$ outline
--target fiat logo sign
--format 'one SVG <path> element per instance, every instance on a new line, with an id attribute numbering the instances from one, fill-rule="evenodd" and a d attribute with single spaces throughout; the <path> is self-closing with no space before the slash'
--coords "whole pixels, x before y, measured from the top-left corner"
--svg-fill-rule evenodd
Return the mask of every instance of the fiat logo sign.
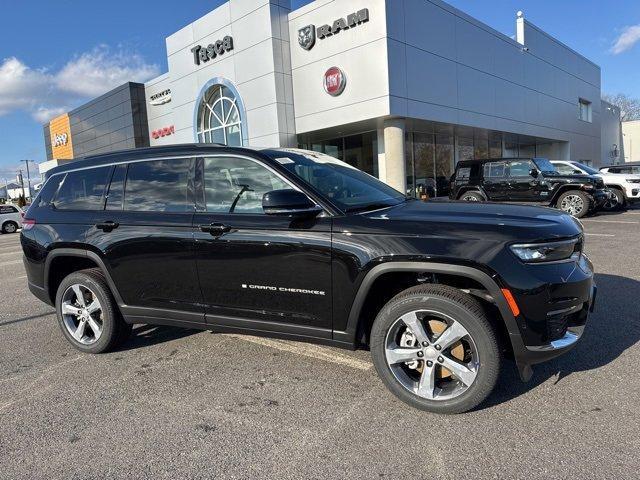
<path id="1" fill-rule="evenodd" d="M 341 94 L 344 90 L 346 86 L 346 76 L 340 68 L 336 67 L 331 67 L 324 75 L 324 88 L 327 93 L 332 96 L 337 96 Z"/>

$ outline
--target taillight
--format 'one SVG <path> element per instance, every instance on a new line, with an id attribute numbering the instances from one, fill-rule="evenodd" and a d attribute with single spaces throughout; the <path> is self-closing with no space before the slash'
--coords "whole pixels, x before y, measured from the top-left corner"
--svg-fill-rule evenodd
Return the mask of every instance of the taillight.
<path id="1" fill-rule="evenodd" d="M 25 212 L 23 211 L 20 212 L 21 219 L 24 219 L 25 217 Z"/>
<path id="2" fill-rule="evenodd" d="M 22 227 L 23 231 L 27 231 L 31 229 L 35 226 L 36 222 L 35 220 L 31 219 L 23 219 L 22 223 Z"/>

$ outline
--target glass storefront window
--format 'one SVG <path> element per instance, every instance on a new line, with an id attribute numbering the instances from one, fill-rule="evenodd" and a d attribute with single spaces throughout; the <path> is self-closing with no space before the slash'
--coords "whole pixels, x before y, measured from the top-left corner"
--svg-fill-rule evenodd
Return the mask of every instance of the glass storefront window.
<path id="1" fill-rule="evenodd" d="M 378 173 L 377 156 L 377 132 L 374 131 L 350 136 L 324 140 L 310 140 L 309 137 L 299 137 L 298 142 L 299 148 L 324 153 L 340 160 L 344 161 L 365 172 L 377 177 Z"/>
<path id="2" fill-rule="evenodd" d="M 450 135 L 436 135 L 435 138 L 435 173 L 437 196 L 448 196 L 450 180 L 454 170 L 454 156 L 453 137 Z"/>
<path id="3" fill-rule="evenodd" d="M 449 135 L 436 135 L 428 133 L 408 133 L 407 138 L 407 191 L 408 195 L 419 198 L 425 195 L 430 197 L 439 196 L 447 196 L 449 192 L 449 180 L 453 170 L 453 137 Z"/>
<path id="4" fill-rule="evenodd" d="M 489 159 L 489 153 L 488 138 L 476 138 L 474 141 L 474 159 Z"/>
<path id="5" fill-rule="evenodd" d="M 457 161 L 470 160 L 474 158 L 474 138 L 457 137 Z"/>

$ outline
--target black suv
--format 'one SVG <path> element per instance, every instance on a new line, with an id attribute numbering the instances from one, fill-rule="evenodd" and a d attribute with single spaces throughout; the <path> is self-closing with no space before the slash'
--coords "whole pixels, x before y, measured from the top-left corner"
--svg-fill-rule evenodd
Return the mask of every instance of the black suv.
<path id="1" fill-rule="evenodd" d="M 596 176 L 584 175 L 563 175 L 558 172 L 549 160 L 541 158 L 514 158 L 510 159 L 472 160 L 459 162 L 451 181 L 450 199 L 469 201 L 495 201 L 534 202 L 557 208 L 576 217 L 580 218 L 602 206 L 610 196 L 602 179 Z"/>
<path id="2" fill-rule="evenodd" d="M 578 221 L 563 213 L 529 206 L 424 202 L 410 199 L 371 176 L 324 154 L 292 149 L 257 150 L 207 145 L 182 145 L 116 153 L 79 160 L 54 169 L 26 215 L 21 239 L 30 291 L 55 308 L 63 335 L 80 351 L 96 354 L 116 348 L 131 332 L 131 324 L 162 324 L 309 341 L 346 348 L 370 348 L 376 369 L 385 384 L 402 400 L 421 409 L 444 413 L 463 412 L 479 404 L 495 387 L 504 353 L 514 358 L 524 381 L 532 375 L 531 365 L 555 357 L 574 346 L 582 334 L 595 294 L 592 265 L 583 252 L 583 231 Z"/>

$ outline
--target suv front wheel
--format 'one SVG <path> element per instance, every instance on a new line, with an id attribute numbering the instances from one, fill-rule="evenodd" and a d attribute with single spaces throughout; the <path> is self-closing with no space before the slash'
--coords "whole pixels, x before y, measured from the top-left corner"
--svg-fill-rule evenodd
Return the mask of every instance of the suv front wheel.
<path id="1" fill-rule="evenodd" d="M 561 194 L 558 198 L 556 205 L 557 208 L 577 218 L 583 218 L 591 209 L 591 200 L 589 196 L 583 192 L 576 190 L 571 190 Z"/>
<path id="2" fill-rule="evenodd" d="M 500 356 L 496 336 L 486 317 L 484 310 L 478 301 L 469 295 L 451 286 L 423 284 L 406 290 L 395 297 L 381 310 L 373 324 L 371 335 L 371 350 L 375 367 L 383 382 L 395 395 L 408 404 L 417 408 L 437 413 L 460 413 L 470 410 L 485 400 L 495 386 L 500 371 Z"/>
<path id="3" fill-rule="evenodd" d="M 71 344 L 80 351 L 97 354 L 112 350 L 124 341 L 131 334 L 131 325 L 126 324 L 121 315 L 103 274 L 99 269 L 88 269 L 72 273 L 64 278 L 58 288 L 56 298 L 56 309 L 59 325 L 64 335 Z"/>

